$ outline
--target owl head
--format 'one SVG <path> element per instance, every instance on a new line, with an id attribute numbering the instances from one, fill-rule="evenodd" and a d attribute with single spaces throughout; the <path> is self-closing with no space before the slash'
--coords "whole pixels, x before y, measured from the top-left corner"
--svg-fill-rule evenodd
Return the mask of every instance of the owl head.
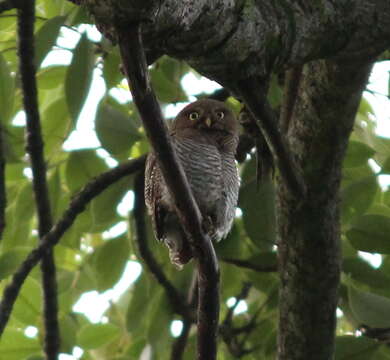
<path id="1" fill-rule="evenodd" d="M 218 139 L 229 138 L 236 140 L 238 136 L 238 123 L 232 111 L 222 102 L 210 99 L 201 99 L 186 106 L 176 117 L 171 126 L 171 131 L 176 134 L 185 133 L 190 133 L 195 134 L 199 131 L 204 134 L 207 134 Z"/>

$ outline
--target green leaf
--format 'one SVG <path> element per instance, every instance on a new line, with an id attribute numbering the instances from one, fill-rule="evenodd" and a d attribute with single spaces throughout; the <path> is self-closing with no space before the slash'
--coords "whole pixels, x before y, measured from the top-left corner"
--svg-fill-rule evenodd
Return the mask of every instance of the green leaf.
<path id="1" fill-rule="evenodd" d="M 37 280 L 29 276 L 24 283 L 22 288 L 15 303 L 12 315 L 14 317 L 21 322 L 26 325 L 34 325 L 38 324 L 41 316 L 42 302 L 42 295 L 40 286 Z"/>
<path id="2" fill-rule="evenodd" d="M 188 69 L 184 63 L 165 56 L 157 62 L 150 72 L 152 85 L 159 100 L 166 103 L 179 102 L 187 101 L 187 97 L 182 88 L 179 80 Z"/>
<path id="3" fill-rule="evenodd" d="M 145 324 L 148 317 L 144 315 L 149 313 L 150 305 L 151 304 L 150 300 L 152 297 L 154 291 L 157 291 L 156 284 L 151 282 L 151 279 L 146 276 L 145 273 L 142 273 L 134 284 L 131 291 L 132 295 L 127 312 L 127 317 L 126 322 L 127 326 L 127 330 L 135 336 L 137 334 L 145 336 Z"/>
<path id="4" fill-rule="evenodd" d="M 45 68 L 38 72 L 37 77 L 39 88 L 46 90 L 50 90 L 63 85 L 66 73 L 68 66 L 58 65 L 52 65 Z"/>
<path id="5" fill-rule="evenodd" d="M 368 360 L 372 359 L 375 360 L 377 351 L 380 349 L 381 345 L 373 340 L 365 337 L 343 336 L 336 337 L 336 341 L 335 360 Z"/>
<path id="6" fill-rule="evenodd" d="M 41 64 L 46 56 L 55 44 L 59 34 L 61 27 L 64 23 L 66 17 L 62 16 L 56 16 L 46 21 L 42 27 L 38 31 L 35 36 L 35 64 L 37 69 L 39 69 Z"/>
<path id="7" fill-rule="evenodd" d="M 82 327 L 78 335 L 78 343 L 83 349 L 88 350 L 98 348 L 114 340 L 120 333 L 119 328 L 112 324 L 90 324 Z"/>
<path id="8" fill-rule="evenodd" d="M 147 338 L 153 347 L 156 353 L 161 353 L 158 348 L 162 346 L 165 347 L 168 339 L 170 335 L 169 332 L 169 325 L 173 315 L 171 305 L 168 300 L 166 293 L 161 287 L 150 301 L 152 302 L 152 304 L 148 318 Z"/>
<path id="9" fill-rule="evenodd" d="M 26 337 L 21 330 L 6 329 L 2 337 L 0 344 L 0 358 L 10 360 L 20 360 L 32 355 L 32 354 L 41 352 L 41 347 L 38 341 L 38 339 L 34 339 Z"/>
<path id="10" fill-rule="evenodd" d="M 22 223 L 29 221 L 34 213 L 35 209 L 35 200 L 33 194 L 32 188 L 32 184 L 30 181 L 26 180 L 21 188 L 19 193 L 17 199 L 15 206 L 15 211 L 14 216 Z"/>
<path id="11" fill-rule="evenodd" d="M 384 162 L 381 169 L 381 173 L 383 173 L 390 174 L 390 155 Z"/>
<path id="12" fill-rule="evenodd" d="M 106 241 L 103 245 L 99 246 L 95 251 L 96 253 L 94 266 L 95 268 L 97 282 L 99 291 L 103 291 L 113 287 L 120 278 L 129 259 L 129 255 L 130 249 L 129 240 L 126 235 Z"/>
<path id="13" fill-rule="evenodd" d="M 76 339 L 76 335 L 78 331 L 79 325 L 75 318 L 71 315 L 67 315 L 60 319 L 59 324 L 61 337 L 61 341 L 60 352 L 65 353 L 72 354 L 73 349 L 77 344 Z"/>
<path id="14" fill-rule="evenodd" d="M 103 74 L 104 79 L 108 90 L 109 89 L 116 86 L 123 77 L 120 70 L 120 65 L 121 61 L 118 49 L 116 46 L 104 59 Z"/>
<path id="15" fill-rule="evenodd" d="M 94 150 L 77 150 L 71 152 L 67 161 L 66 166 L 65 172 L 66 180 L 67 185 L 72 192 L 78 191 L 88 182 L 94 177 L 108 169 L 108 167 L 102 158 L 99 157 Z"/>
<path id="16" fill-rule="evenodd" d="M 132 146 L 140 137 L 138 131 L 129 115 L 125 114 L 102 101 L 99 106 L 96 116 L 96 134 L 101 144 L 107 151 L 113 155 L 115 155 L 129 151 Z"/>
<path id="17" fill-rule="evenodd" d="M 275 192 L 273 183 L 270 181 L 262 182 L 257 190 L 254 168 L 254 161 L 252 161 L 246 165 L 242 178 L 242 185 L 239 198 L 239 206 L 243 213 L 243 222 L 247 233 L 250 238 L 257 246 L 264 247 L 264 246 L 269 247 L 275 242 L 276 232 L 275 205 Z"/>
<path id="18" fill-rule="evenodd" d="M 24 141 L 24 127 L 17 127 L 9 125 L 6 125 L 3 134 L 3 146 L 5 158 L 7 163 L 15 163 L 20 162 L 25 154 Z"/>
<path id="19" fill-rule="evenodd" d="M 363 215 L 369 208 L 372 203 L 379 188 L 376 180 L 376 176 L 375 175 L 366 177 L 349 184 L 349 185 L 342 189 L 341 196 L 342 200 L 341 205 L 341 212 L 343 223 L 350 221 L 354 217 Z"/>
<path id="20" fill-rule="evenodd" d="M 217 252 L 219 258 L 223 257 L 227 257 L 236 258 L 240 257 L 243 244 L 240 237 L 240 233 L 237 225 L 234 224 L 230 232 L 226 238 L 214 245 Z"/>
<path id="21" fill-rule="evenodd" d="M 91 201 L 91 211 L 93 219 L 93 231 L 102 231 L 113 225 L 120 220 L 120 218 L 116 210 L 119 203 L 129 188 L 130 182 L 129 177 L 125 177 L 115 183 L 111 185 L 98 196 Z"/>
<path id="22" fill-rule="evenodd" d="M 59 98 L 50 103 L 50 104 L 44 111 L 42 114 L 42 130 L 44 139 L 45 147 L 45 152 L 47 157 L 53 157 L 57 153 L 62 150 L 62 146 L 72 128 L 71 127 L 71 121 L 70 117 L 64 98 Z"/>
<path id="23" fill-rule="evenodd" d="M 6 252 L 5 252 L 0 255 L 0 280 L 2 280 L 8 276 L 14 273 L 14 272 L 19 266 L 26 257 L 29 252 L 30 248 L 15 248 L 11 250 Z"/>
<path id="24" fill-rule="evenodd" d="M 386 297 L 371 293 L 358 290 L 352 286 L 348 286 L 349 303 L 353 313 L 358 320 L 362 325 L 366 325 L 370 327 L 385 328 L 390 327 L 390 299 Z"/>
<path id="25" fill-rule="evenodd" d="M 390 231 L 390 217 L 379 215 L 364 215 L 356 220 L 346 234 L 347 238 L 355 248 L 361 251 L 364 251 L 376 253 L 390 254 L 390 241 L 389 237 Z"/>
<path id="26" fill-rule="evenodd" d="M 70 115 L 75 124 L 85 102 L 91 84 L 95 59 L 93 42 L 89 41 L 86 34 L 83 34 L 78 44 L 74 50 L 72 61 L 68 68 L 65 81 L 65 93 Z"/>
<path id="27" fill-rule="evenodd" d="M 0 123 L 5 124 L 9 121 L 13 110 L 14 99 L 15 85 L 14 77 L 12 76 L 11 71 L 6 61 L 1 52 L 0 53 Z"/>
<path id="28" fill-rule="evenodd" d="M 366 144 L 358 141 L 351 140 L 349 143 L 345 158 L 344 159 L 343 166 L 348 168 L 353 167 L 361 166 L 362 165 L 367 164 L 368 160 L 375 154 L 375 150 Z"/>
<path id="29" fill-rule="evenodd" d="M 375 269 L 362 259 L 357 257 L 350 257 L 344 259 L 343 264 L 343 272 L 351 276 L 351 278 L 362 283 L 366 284 L 371 287 L 387 289 L 390 282 L 390 278 L 383 272 L 381 270 Z"/>

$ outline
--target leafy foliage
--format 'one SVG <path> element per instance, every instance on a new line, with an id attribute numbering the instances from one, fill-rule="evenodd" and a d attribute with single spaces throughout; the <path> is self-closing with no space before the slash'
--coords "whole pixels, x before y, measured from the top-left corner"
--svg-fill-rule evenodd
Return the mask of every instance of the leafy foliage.
<path id="1" fill-rule="evenodd" d="M 37 4 L 36 57 L 40 112 L 43 130 L 53 216 L 56 220 L 66 208 L 72 196 L 94 177 L 107 170 L 112 162 L 142 155 L 149 150 L 145 135 L 131 101 L 123 103 L 114 94 L 124 88 L 118 49 L 103 40 L 94 43 L 83 30 L 90 21 L 82 9 L 66 1 L 39 0 Z M 170 332 L 171 321 L 179 319 L 166 294 L 142 262 L 134 242 L 135 230 L 132 219 L 117 210 L 126 193 L 133 190 L 133 179 L 128 178 L 116 183 L 91 202 L 56 248 L 62 341 L 61 351 L 70 354 L 76 346 L 83 350 L 82 359 L 122 359 L 137 358 L 148 348 L 161 359 L 168 359 L 174 339 Z M 376 135 L 371 106 L 363 98 L 345 162 L 341 194 L 344 285 L 341 294 L 343 315 L 339 319 L 336 359 L 390 359 L 390 349 L 368 338 L 346 335 L 363 324 L 374 327 L 389 327 L 390 292 L 388 288 L 390 273 L 390 191 L 382 189 L 378 183 L 378 175 L 390 174 L 390 140 Z M 4 153 L 7 161 L 6 176 L 7 191 L 6 228 L 0 243 L 0 280 L 8 280 L 29 251 L 37 242 L 37 221 L 28 163 L 25 158 L 23 137 L 24 126 L 14 120 L 22 110 L 17 58 L 15 51 L 16 28 L 15 11 L 7 11 L 0 16 L 0 121 L 4 142 Z M 234 335 L 245 340 L 245 349 L 251 349 L 244 359 L 274 359 L 276 350 L 277 304 L 278 276 L 274 273 L 259 272 L 249 268 L 238 270 L 235 265 L 222 261 L 222 321 L 229 315 L 228 300 L 239 295 L 244 283 L 252 286 L 245 299 L 247 308 L 244 312 L 233 315 L 229 326 L 236 328 L 247 326 L 248 331 Z M 275 240 L 275 196 L 271 180 L 256 187 L 254 158 L 240 165 L 242 183 L 239 205 L 241 211 L 228 238 L 217 246 L 218 257 L 244 260 L 254 265 L 276 267 Z M 25 282 L 0 345 L 0 359 L 42 359 L 42 330 L 40 273 L 36 269 Z M 142 263 L 142 273 L 115 302 L 109 304 L 103 321 L 96 323 L 72 309 L 82 295 L 90 291 L 102 292 L 114 288 L 130 259 Z M 163 108 L 172 103 L 189 101 L 180 81 L 184 75 L 193 71 L 186 64 L 164 56 L 151 67 L 152 82 Z M 64 144 L 81 121 L 79 116 L 88 95 L 94 94 L 93 77 L 102 77 L 106 86 L 106 91 L 97 108 L 86 115 L 94 124 L 100 147 L 85 149 L 83 142 L 70 151 L 64 151 Z M 186 295 L 191 282 L 191 263 L 181 273 L 171 268 L 165 248 L 153 240 L 149 225 L 148 245 L 159 264 L 182 295 Z M 68 27 L 78 40 L 76 47 L 65 50 L 73 56 L 69 64 L 46 64 L 45 57 L 59 52 L 59 41 Z M 382 254 L 382 264 L 377 270 L 359 256 L 359 251 Z M 282 90 L 274 78 L 269 96 L 273 106 L 279 106 Z M 237 358 L 227 342 L 220 350 L 219 360 Z M 195 336 L 190 332 L 185 358 L 193 359 Z M 111 236 L 114 225 L 127 222 L 127 230 Z M 27 336 L 25 330 L 34 326 L 38 331 L 37 335 Z M 375 161 L 382 169 L 376 173 L 368 162 Z M 0 288 L 4 288 L 6 281 L 1 281 Z"/>

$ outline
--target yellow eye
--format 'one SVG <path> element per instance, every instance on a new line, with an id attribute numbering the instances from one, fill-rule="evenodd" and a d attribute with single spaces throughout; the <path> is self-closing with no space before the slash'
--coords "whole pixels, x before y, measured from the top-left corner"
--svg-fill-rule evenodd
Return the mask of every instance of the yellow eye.
<path id="1" fill-rule="evenodd" d="M 197 120 L 199 117 L 199 116 L 198 112 L 193 112 L 189 114 L 189 119 L 193 121 Z"/>
<path id="2" fill-rule="evenodd" d="M 216 115 L 219 119 L 223 119 L 225 114 L 223 113 L 225 112 L 219 111 L 216 113 Z"/>

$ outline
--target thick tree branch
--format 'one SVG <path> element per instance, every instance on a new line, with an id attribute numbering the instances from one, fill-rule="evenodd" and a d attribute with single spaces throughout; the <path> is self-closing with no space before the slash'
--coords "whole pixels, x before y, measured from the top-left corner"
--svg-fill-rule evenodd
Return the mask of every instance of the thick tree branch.
<path id="1" fill-rule="evenodd" d="M 111 185 L 123 177 L 134 173 L 144 168 L 145 162 L 145 155 L 136 159 L 128 161 L 100 175 L 87 184 L 79 193 L 74 196 L 67 209 L 63 214 L 60 219 L 42 239 L 41 243 L 34 249 L 30 253 L 14 274 L 10 283 L 5 287 L 0 304 L 0 336 L 2 334 L 10 316 L 12 309 L 23 283 L 31 271 L 48 251 L 59 242 L 63 234 L 68 230 L 75 220 L 78 215 L 83 212 L 87 204 Z"/>
<path id="2" fill-rule="evenodd" d="M 306 1 L 287 0 L 276 2 L 272 0 L 254 1 L 231 0 L 200 1 L 154 0 L 130 2 L 98 0 L 94 1 L 80 0 L 95 17 L 98 28 L 109 37 L 114 38 L 115 24 L 119 21 L 131 21 L 149 19 L 144 28 L 144 43 L 147 50 L 169 55 L 186 61 L 198 71 L 226 87 L 233 81 L 254 76 L 266 76 L 273 69 L 280 70 L 321 58 L 328 58 L 338 56 L 352 59 L 380 53 L 390 46 L 390 2 L 386 0 L 364 0 L 336 1 L 330 0 Z"/>
<path id="3" fill-rule="evenodd" d="M 43 151 L 44 146 L 42 136 L 38 104 L 38 97 L 35 73 L 36 71 L 34 63 L 34 32 L 35 0 L 23 2 L 18 10 L 18 28 L 19 42 L 18 46 L 19 58 L 19 65 L 23 94 L 23 101 L 26 114 L 26 149 L 30 159 L 33 176 L 33 187 L 38 218 L 38 230 L 40 241 L 42 241 L 43 237 L 50 229 L 52 225 L 51 210 L 46 175 L 46 166 Z M 60 342 L 60 337 L 58 319 L 57 287 L 56 276 L 56 269 L 53 252 L 49 250 L 43 257 L 41 265 L 42 275 L 42 283 L 44 298 L 43 306 L 44 310 L 45 338 L 45 352 L 47 360 L 56 360 L 58 357 Z"/>
<path id="4" fill-rule="evenodd" d="M 208 359 L 212 360 L 216 358 L 218 320 L 219 308 L 219 273 L 218 264 L 214 249 L 209 237 L 203 233 L 201 215 L 193 196 L 187 180 L 168 137 L 162 114 L 156 98 L 149 81 L 139 25 L 126 26 L 118 25 L 117 32 L 123 64 L 129 83 L 135 103 L 141 115 L 145 130 L 155 152 L 163 175 L 176 206 L 178 214 L 190 239 L 198 265 L 199 300 L 198 305 L 198 359 Z"/>
<path id="5" fill-rule="evenodd" d="M 366 62 L 317 61 L 305 65 L 302 81 L 296 108 L 290 121 L 289 136 L 290 148 L 296 161 L 301 168 L 307 187 L 307 195 L 300 203 L 288 196 L 288 190 L 283 182 L 278 183 L 277 209 L 279 266 L 281 276 L 278 360 L 298 360 L 305 359 L 328 360 L 333 358 L 336 318 L 335 313 L 338 301 L 338 291 L 341 261 L 339 214 L 339 191 L 342 163 L 355 116 L 370 70 L 370 63 Z"/>
<path id="6" fill-rule="evenodd" d="M 143 172 L 136 176 L 134 188 L 135 196 L 133 214 L 135 222 L 136 242 L 140 255 L 149 270 L 155 277 L 159 283 L 164 289 L 168 297 L 175 312 L 191 322 L 193 316 L 190 307 L 186 304 L 184 299 L 178 291 L 168 279 L 162 270 L 161 267 L 151 253 L 147 243 L 147 236 L 144 216 L 145 216 L 144 185 L 144 174 Z"/>

